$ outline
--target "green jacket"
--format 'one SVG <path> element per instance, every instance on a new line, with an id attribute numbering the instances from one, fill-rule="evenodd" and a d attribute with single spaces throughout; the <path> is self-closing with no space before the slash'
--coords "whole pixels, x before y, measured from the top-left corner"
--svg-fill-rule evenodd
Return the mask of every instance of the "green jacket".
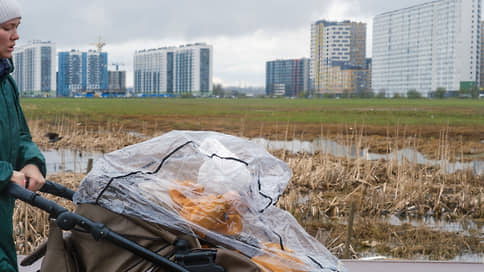
<path id="1" fill-rule="evenodd" d="M 6 193 L 4 189 L 10 181 L 13 170 L 20 170 L 26 165 L 32 163 L 38 166 L 44 176 L 46 172 L 45 167 L 45 159 L 36 145 L 32 141 L 29 129 L 19 103 L 19 97 L 17 87 L 13 78 L 9 75 L 13 70 L 13 65 L 11 60 L 2 59 L 0 62 L 0 221 L 0 271 L 4 272 L 17 271 L 17 260 L 15 246 L 13 238 L 13 224 L 12 219 L 15 200 Z"/>

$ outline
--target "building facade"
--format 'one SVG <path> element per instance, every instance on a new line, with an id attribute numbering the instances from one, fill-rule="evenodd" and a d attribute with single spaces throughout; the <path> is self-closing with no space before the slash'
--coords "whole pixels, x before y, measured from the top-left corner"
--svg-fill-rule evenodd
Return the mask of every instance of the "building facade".
<path id="1" fill-rule="evenodd" d="M 212 92 L 213 62 L 213 51 L 212 46 L 204 43 L 198 43 L 172 47 L 167 47 L 154 49 L 142 50 L 135 52 L 134 59 L 134 92 L 137 94 L 154 95 L 181 94 L 189 93 L 198 96 L 208 95 Z"/>
<path id="2" fill-rule="evenodd" d="M 336 94 L 351 93 L 355 93 L 366 90 L 368 83 L 368 70 L 359 68 L 348 67 L 342 66 L 331 66 L 325 67 L 325 71 L 321 77 L 321 81 L 324 82 L 324 92 L 321 92 L 322 94 L 327 93 Z"/>
<path id="3" fill-rule="evenodd" d="M 121 71 L 117 70 L 119 71 L 108 71 L 109 84 L 108 88 L 108 92 L 111 93 L 115 93 L 122 94 L 126 93 L 126 71 Z"/>
<path id="4" fill-rule="evenodd" d="M 479 85 L 481 90 L 483 90 L 484 88 L 484 60 L 483 62 L 484 54 L 484 35 L 481 34 L 480 37 L 480 59 L 479 57 L 480 69 L 479 73 L 480 75 L 480 79 L 479 81 L 480 85 Z M 484 29 L 484 21 L 481 21 L 480 24 L 480 31 L 483 31 Z"/>
<path id="5" fill-rule="evenodd" d="M 311 63 L 310 76 L 315 94 L 334 93 L 341 93 L 346 87 L 353 86 L 354 88 L 345 91 L 356 92 L 362 89 L 366 89 L 367 85 L 359 87 L 362 84 L 355 82 L 337 82 L 338 79 L 353 79 L 355 72 L 359 74 L 364 73 L 366 65 L 366 24 L 364 23 L 347 21 L 337 22 L 322 20 L 312 23 L 311 30 Z M 359 72 L 354 71 L 359 70 Z"/>
<path id="6" fill-rule="evenodd" d="M 14 70 L 13 75 L 18 87 L 20 95 L 25 96 L 40 96 L 44 97 L 55 96 L 56 84 L 56 65 L 55 61 L 56 53 L 56 46 L 54 43 L 47 41 L 33 41 L 26 45 L 16 48 L 12 57 L 15 69 Z"/>
<path id="7" fill-rule="evenodd" d="M 87 52 L 83 52 L 76 50 L 72 50 L 68 52 L 58 52 L 58 63 L 57 94 L 59 96 L 75 96 L 98 92 L 103 92 L 107 91 L 109 86 L 108 71 L 108 56 L 106 52 L 101 52 L 90 50 Z"/>
<path id="8" fill-rule="evenodd" d="M 480 73 L 480 21 L 481 7 L 480 0 L 439 0 L 385 13 L 375 16 L 373 23 L 372 88 L 378 92 L 385 92 L 388 97 L 397 94 L 404 95 L 410 90 L 418 90 L 422 95 L 427 96 L 441 86 L 448 91 L 455 91 L 459 90 L 461 82 L 478 82 Z"/>
<path id="9" fill-rule="evenodd" d="M 372 60 L 371 58 L 367 58 L 366 61 L 367 77 L 367 86 L 368 90 L 372 90 L 373 89 L 371 83 L 372 66 Z"/>
<path id="10" fill-rule="evenodd" d="M 309 78 L 310 59 L 306 58 L 300 58 L 302 59 L 278 60 L 266 62 L 266 95 L 273 96 L 271 95 L 280 96 L 297 97 L 302 93 L 310 91 Z"/>

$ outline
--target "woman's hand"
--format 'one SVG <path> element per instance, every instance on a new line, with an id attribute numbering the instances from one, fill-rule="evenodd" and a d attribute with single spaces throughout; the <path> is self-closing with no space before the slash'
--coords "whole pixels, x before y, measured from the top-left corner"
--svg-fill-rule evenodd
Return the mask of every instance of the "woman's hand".
<path id="1" fill-rule="evenodd" d="M 45 183 L 45 180 L 43 176 L 37 166 L 33 164 L 28 164 L 23 168 L 19 171 L 25 175 L 26 182 L 27 184 L 23 186 L 32 191 L 37 191 L 41 188 L 42 188 Z"/>
<path id="2" fill-rule="evenodd" d="M 26 178 L 24 174 L 24 173 L 17 171 L 13 171 L 13 173 L 10 179 L 11 181 L 19 185 L 20 186 L 25 187 L 26 183 Z"/>

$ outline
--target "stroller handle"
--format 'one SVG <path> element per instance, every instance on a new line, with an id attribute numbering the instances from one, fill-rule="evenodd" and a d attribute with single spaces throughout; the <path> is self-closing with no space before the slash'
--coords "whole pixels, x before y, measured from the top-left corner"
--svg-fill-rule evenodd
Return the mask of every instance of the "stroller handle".
<path id="1" fill-rule="evenodd" d="M 15 198 L 23 201 L 31 205 L 41 209 L 47 212 L 55 218 L 59 215 L 63 213 L 68 211 L 67 209 L 50 200 L 46 199 L 35 193 L 16 184 L 10 181 L 5 189 L 8 194 Z"/>
<path id="2" fill-rule="evenodd" d="M 45 184 L 43 186 L 40 190 L 42 192 L 47 193 L 67 199 L 72 201 L 75 193 L 76 192 L 66 187 L 51 181 L 47 180 L 45 180 Z"/>
<path id="3" fill-rule="evenodd" d="M 191 271 L 131 241 L 121 235 L 114 232 L 104 225 L 100 223 L 95 223 L 84 217 L 75 213 L 70 212 L 65 208 L 50 200 L 46 199 L 39 195 L 12 182 L 9 183 L 5 189 L 8 194 L 33 206 L 41 209 L 45 211 L 55 218 L 58 226 L 64 230 L 73 230 L 76 226 L 80 227 L 92 235 L 95 240 L 103 239 L 108 241 L 128 250 L 137 255 L 157 265 L 163 266 L 171 271 L 180 272 L 189 272 Z M 55 183 L 49 182 L 47 189 L 53 189 L 51 188 L 61 189 L 58 187 L 48 187 Z"/>

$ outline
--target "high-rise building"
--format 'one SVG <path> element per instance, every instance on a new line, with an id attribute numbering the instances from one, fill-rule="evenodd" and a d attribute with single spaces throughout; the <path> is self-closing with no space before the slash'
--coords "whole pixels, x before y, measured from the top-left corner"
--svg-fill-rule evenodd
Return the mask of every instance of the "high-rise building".
<path id="1" fill-rule="evenodd" d="M 366 84 L 362 87 L 361 82 L 351 82 L 351 80 L 362 77 L 361 73 L 365 73 L 366 69 L 365 57 L 366 53 L 366 23 L 346 21 L 336 22 L 321 20 L 312 24 L 311 29 L 311 69 L 310 76 L 313 87 L 316 94 L 333 93 L 340 93 L 344 91 L 356 92 L 367 88 Z M 359 76 L 354 75 L 359 74 Z"/>
<path id="2" fill-rule="evenodd" d="M 126 71 L 121 71 L 117 70 L 119 71 L 108 71 L 109 79 L 109 83 L 108 92 L 113 93 L 125 93 L 126 91 Z"/>
<path id="3" fill-rule="evenodd" d="M 81 52 L 77 50 L 72 50 L 69 52 L 58 52 L 58 65 L 57 96 L 69 96 L 84 95 L 88 93 L 101 92 L 108 90 L 108 68 L 107 64 L 108 60 L 108 56 L 106 52 L 101 52 L 90 50 L 87 52 Z"/>
<path id="4" fill-rule="evenodd" d="M 16 81 L 19 91 L 22 96 L 55 96 L 56 84 L 56 66 L 55 61 L 56 47 L 54 43 L 47 41 L 32 41 L 29 44 L 16 48 L 12 57 L 15 68 L 13 74 L 13 76 Z"/>
<path id="5" fill-rule="evenodd" d="M 442 86 L 448 91 L 458 91 L 462 83 L 479 82 L 480 58 L 480 27 L 481 7 L 480 0 L 438 0 L 384 13 L 376 16 L 373 21 L 372 88 L 378 92 L 386 92 L 387 97 L 396 94 L 404 95 L 410 90 L 416 90 L 425 96 Z"/>
<path id="6" fill-rule="evenodd" d="M 484 54 L 484 35 L 480 35 L 480 56 L 479 60 L 480 66 L 480 81 L 479 79 L 480 85 L 480 89 L 483 89 L 484 87 L 484 60 L 483 62 Z M 484 29 L 484 21 L 481 21 L 480 24 L 480 31 L 483 31 Z"/>
<path id="7" fill-rule="evenodd" d="M 179 94 L 190 93 L 194 95 L 207 95 L 212 91 L 213 61 L 213 51 L 212 46 L 204 43 L 196 43 L 174 47 L 167 47 L 154 49 L 142 50 L 135 52 L 134 59 L 134 92 L 138 94 L 154 95 Z"/>
<path id="8" fill-rule="evenodd" d="M 368 90 L 372 90 L 371 80 L 372 68 L 372 60 L 371 58 L 367 58 L 366 61 L 366 68 L 368 72 L 367 79 L 367 86 Z"/>
<path id="9" fill-rule="evenodd" d="M 309 91 L 309 70 L 310 60 L 307 58 L 300 58 L 302 59 L 279 60 L 266 62 L 266 95 L 283 95 L 291 97 L 296 97 L 301 93 Z"/>

